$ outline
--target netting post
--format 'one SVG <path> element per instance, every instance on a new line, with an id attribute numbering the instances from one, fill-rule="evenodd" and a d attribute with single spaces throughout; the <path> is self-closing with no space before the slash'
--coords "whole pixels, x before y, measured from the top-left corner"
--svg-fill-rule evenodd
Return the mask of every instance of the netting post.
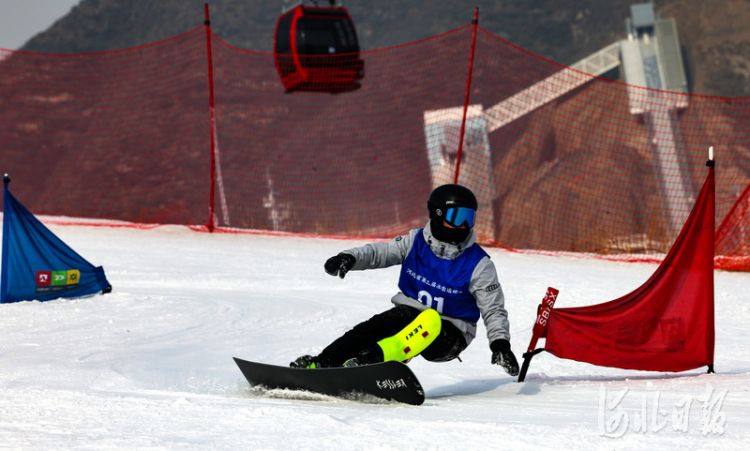
<path id="1" fill-rule="evenodd" d="M 479 8 L 475 6 L 474 17 L 472 21 L 473 29 L 468 74 L 467 76 L 463 116 L 461 124 L 455 171 L 454 178 L 454 183 L 457 184 L 459 177 L 465 131 L 467 114 L 468 109 L 472 77 L 475 52 L 476 37 L 477 33 Z"/>
<path id="2" fill-rule="evenodd" d="M 211 38 L 209 7 L 208 3 L 204 3 L 205 19 L 204 23 L 206 32 L 207 60 L 208 68 L 209 98 L 210 130 L 210 155 L 211 159 L 210 168 L 210 188 L 209 211 L 209 217 L 206 226 L 209 232 L 213 232 L 214 228 L 215 208 L 215 175 L 216 169 L 215 165 L 216 157 L 215 153 L 216 149 L 215 110 L 214 91 L 213 68 Z"/>

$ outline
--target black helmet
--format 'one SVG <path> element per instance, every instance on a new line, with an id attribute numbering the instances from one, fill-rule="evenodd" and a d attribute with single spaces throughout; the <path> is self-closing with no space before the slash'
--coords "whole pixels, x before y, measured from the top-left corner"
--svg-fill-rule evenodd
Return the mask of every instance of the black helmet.
<path id="1" fill-rule="evenodd" d="M 463 186 L 455 184 L 447 184 L 438 187 L 432 192 L 428 201 L 428 208 L 431 221 L 431 229 L 433 234 L 438 240 L 454 244 L 460 244 L 468 237 L 474 224 L 475 214 L 478 207 L 478 202 L 472 191 Z M 444 225 L 447 221 L 448 226 Z"/>

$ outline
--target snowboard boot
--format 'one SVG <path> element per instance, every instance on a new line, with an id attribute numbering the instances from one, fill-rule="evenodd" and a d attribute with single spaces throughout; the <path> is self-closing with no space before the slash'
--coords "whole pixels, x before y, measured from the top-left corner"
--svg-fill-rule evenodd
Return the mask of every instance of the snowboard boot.
<path id="1" fill-rule="evenodd" d="M 357 357 L 349 359 L 348 360 L 344 362 L 342 366 L 345 367 L 356 367 L 361 365 L 361 363 Z"/>
<path id="2" fill-rule="evenodd" d="M 380 363 L 384 361 L 384 357 L 382 349 L 379 345 L 375 346 L 360 352 L 358 356 L 347 360 L 343 364 L 344 367 L 350 367 Z"/>
<path id="3" fill-rule="evenodd" d="M 288 365 L 292 368 L 297 368 L 312 369 L 323 368 L 327 366 L 317 356 L 305 355 L 298 358 Z"/>

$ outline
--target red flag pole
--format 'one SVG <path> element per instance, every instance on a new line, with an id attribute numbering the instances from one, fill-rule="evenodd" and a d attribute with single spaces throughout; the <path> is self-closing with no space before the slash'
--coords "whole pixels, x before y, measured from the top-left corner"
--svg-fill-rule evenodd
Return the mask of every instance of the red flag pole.
<path id="1" fill-rule="evenodd" d="M 519 375 L 518 382 L 524 382 L 531 360 L 533 356 L 543 351 L 545 348 L 535 349 L 538 339 L 546 336 L 549 316 L 560 291 L 552 287 L 548 287 L 546 294 L 538 308 L 537 319 L 534 325 L 531 340 L 526 353 L 523 354 L 524 361 Z"/>
<path id="2" fill-rule="evenodd" d="M 710 213 L 712 218 L 710 230 L 709 232 L 714 234 L 711 240 L 714 244 L 716 241 L 715 236 L 715 176 L 714 172 L 715 168 L 714 151 L 713 146 L 709 146 L 708 158 L 706 165 L 709 169 L 709 174 L 711 186 L 711 194 L 714 199 L 711 203 L 712 212 Z M 708 365 L 707 373 L 715 373 L 713 360 L 714 356 L 715 336 L 715 301 L 712 296 L 711 317 L 711 330 L 708 345 L 710 349 L 711 362 Z M 713 262 L 715 259 L 715 244 L 714 245 L 714 251 L 711 256 Z M 711 284 L 714 285 L 713 272 L 712 271 Z M 712 285 L 711 290 L 712 295 L 715 291 L 716 290 Z"/>
<path id="3" fill-rule="evenodd" d="M 479 8 L 475 7 L 474 18 L 472 21 L 473 28 L 469 67 L 466 85 L 463 116 L 461 124 L 455 171 L 454 178 L 454 183 L 457 184 L 459 176 L 461 163 L 465 130 L 467 114 L 468 109 L 474 60 L 475 58 L 475 49 L 478 21 Z"/>

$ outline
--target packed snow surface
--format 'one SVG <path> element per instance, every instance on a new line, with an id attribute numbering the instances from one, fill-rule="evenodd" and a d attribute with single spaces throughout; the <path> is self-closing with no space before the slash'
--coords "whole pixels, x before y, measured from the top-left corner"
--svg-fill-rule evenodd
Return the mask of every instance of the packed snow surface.
<path id="1" fill-rule="evenodd" d="M 634 371 L 600 367 L 541 354 L 534 358 L 526 382 L 519 383 L 491 363 L 484 327 L 459 361 L 437 364 L 417 358 L 409 364 L 426 390 L 426 402 L 418 407 L 388 403 L 366 403 L 287 391 L 266 392 L 250 389 L 231 357 L 283 365 L 302 354 L 315 353 L 356 323 L 390 307 L 398 276 L 398 268 L 349 273 L 343 281 L 323 272 L 324 259 L 367 241 L 238 234 L 204 234 L 181 227 L 135 228 L 50 225 L 53 232 L 94 265 L 102 265 L 115 290 L 109 294 L 80 299 L 0 304 L 0 449 L 5 450 L 368 450 L 534 450 L 538 449 L 607 450 L 745 449 L 750 441 L 750 352 L 749 273 L 716 272 L 716 374 L 707 374 L 703 368 L 678 374 Z M 537 307 L 549 285 L 560 290 L 557 307 L 589 305 L 616 299 L 643 284 L 656 268 L 655 264 L 614 262 L 594 259 L 532 255 L 489 249 L 502 283 L 510 316 L 513 348 L 519 358 L 528 345 Z"/>

